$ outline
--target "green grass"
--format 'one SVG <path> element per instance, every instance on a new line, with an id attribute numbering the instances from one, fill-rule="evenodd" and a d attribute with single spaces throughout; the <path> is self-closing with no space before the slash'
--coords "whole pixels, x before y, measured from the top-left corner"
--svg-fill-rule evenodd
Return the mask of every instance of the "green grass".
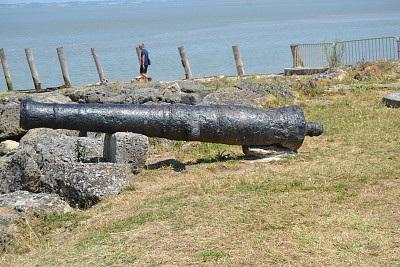
<path id="1" fill-rule="evenodd" d="M 400 151 L 400 110 L 387 108 L 381 102 L 382 96 L 391 91 L 367 84 L 344 93 L 319 95 L 317 100 L 328 101 L 331 105 L 322 105 L 302 101 L 301 105 L 308 121 L 322 122 L 326 132 L 321 136 L 311 138 L 307 137 L 297 156 L 273 163 L 251 163 L 243 158 L 240 147 L 205 143 L 195 143 L 186 147 L 184 142 L 170 147 L 176 159 L 186 167 L 177 172 L 173 165 L 157 169 L 147 169 L 138 174 L 127 189 L 118 196 L 102 202 L 90 210 L 72 212 L 66 220 L 55 217 L 37 217 L 31 219 L 31 233 L 40 233 L 47 238 L 32 241 L 29 247 L 30 252 L 18 255 L 9 250 L 3 255 L 1 263 L 5 266 L 89 266 L 275 266 L 400 266 L 400 229 L 399 225 L 400 165 L 398 158 Z"/>

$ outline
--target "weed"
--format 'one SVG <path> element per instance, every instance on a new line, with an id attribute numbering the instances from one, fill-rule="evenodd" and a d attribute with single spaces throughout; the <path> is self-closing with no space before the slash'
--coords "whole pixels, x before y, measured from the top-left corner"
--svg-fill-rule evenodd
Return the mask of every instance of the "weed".
<path id="1" fill-rule="evenodd" d="M 77 140 L 75 147 L 75 152 L 76 160 L 79 162 L 85 162 L 86 158 L 86 148 L 85 146 L 81 144 L 80 140 Z"/>
<path id="2" fill-rule="evenodd" d="M 125 187 L 124 191 L 136 191 L 137 190 L 136 187 L 132 186 L 128 186 L 126 187 Z"/>
<path id="3" fill-rule="evenodd" d="M 219 251 L 203 251 L 205 252 L 200 252 L 195 254 L 195 258 L 199 259 L 200 261 L 205 262 L 216 261 L 222 258 L 227 256 L 227 254 L 223 252 Z"/>
<path id="4" fill-rule="evenodd" d="M 329 47 L 326 45 L 324 45 L 324 49 L 326 58 L 330 67 L 332 68 L 334 67 L 338 67 L 343 64 L 342 62 L 342 58 L 344 54 L 345 46 L 337 40 L 336 41 L 332 46 L 333 47 Z"/>

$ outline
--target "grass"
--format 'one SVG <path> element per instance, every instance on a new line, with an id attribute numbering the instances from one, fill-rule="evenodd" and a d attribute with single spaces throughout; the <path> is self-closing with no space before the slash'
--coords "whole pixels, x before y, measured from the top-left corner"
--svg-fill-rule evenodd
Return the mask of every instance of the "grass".
<path id="1" fill-rule="evenodd" d="M 41 239 L 31 238 L 29 252 L 22 254 L 14 253 L 11 249 L 4 253 L 0 262 L 4 266 L 162 266 L 356 266 L 400 266 L 400 260 L 400 163 L 398 159 L 400 151 L 400 110 L 387 108 L 381 102 L 382 96 L 396 89 L 380 89 L 370 83 L 343 93 L 318 94 L 318 100 L 327 101 L 330 105 L 301 102 L 307 120 L 323 123 L 326 132 L 321 136 L 306 139 L 297 156 L 273 163 L 252 163 L 242 157 L 241 147 L 216 144 L 198 143 L 185 147 L 181 143 L 172 148 L 176 159 L 185 167 L 177 171 L 173 163 L 162 168 L 143 170 L 119 196 L 104 201 L 87 211 L 75 211 L 65 220 L 55 217 L 34 217 L 30 219 L 31 232 L 43 235 Z"/>

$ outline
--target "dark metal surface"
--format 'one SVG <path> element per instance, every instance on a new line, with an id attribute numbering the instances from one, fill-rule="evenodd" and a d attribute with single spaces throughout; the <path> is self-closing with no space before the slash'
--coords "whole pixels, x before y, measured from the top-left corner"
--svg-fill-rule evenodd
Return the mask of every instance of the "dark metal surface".
<path id="1" fill-rule="evenodd" d="M 259 146 L 277 145 L 291 149 L 295 151 L 302 145 L 305 136 L 316 136 L 322 134 L 323 126 L 319 123 L 306 122 L 302 109 L 298 106 L 292 106 L 265 110 L 242 106 L 226 106 L 222 105 L 208 106 L 170 105 L 144 105 L 112 104 L 52 104 L 36 102 L 31 100 L 21 101 L 20 124 L 22 128 L 27 129 L 44 127 L 57 129 L 59 128 L 86 131 L 112 133 L 128 131 L 145 135 L 151 137 L 158 137 L 175 140 L 192 141 L 198 141 L 236 145 Z"/>

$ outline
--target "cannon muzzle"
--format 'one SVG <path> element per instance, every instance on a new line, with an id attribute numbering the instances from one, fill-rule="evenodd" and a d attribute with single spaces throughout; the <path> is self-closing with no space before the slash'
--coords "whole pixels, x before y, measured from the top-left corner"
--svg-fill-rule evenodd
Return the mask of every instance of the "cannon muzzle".
<path id="1" fill-rule="evenodd" d="M 190 141 L 200 141 L 233 145 L 256 146 L 265 146 L 276 145 L 296 151 L 303 143 L 305 136 L 317 136 L 322 134 L 323 130 L 322 124 L 313 122 L 306 122 L 302 109 L 298 106 L 290 106 L 265 110 L 249 107 L 233 105 L 193 106 L 177 104 L 173 105 L 145 105 L 123 104 L 72 104 L 42 103 L 29 100 L 22 100 L 20 111 L 20 126 L 25 129 L 40 128 L 66 129 L 107 133 L 124 132 L 128 131 L 145 135 L 149 137 L 157 137 L 175 140 Z"/>

